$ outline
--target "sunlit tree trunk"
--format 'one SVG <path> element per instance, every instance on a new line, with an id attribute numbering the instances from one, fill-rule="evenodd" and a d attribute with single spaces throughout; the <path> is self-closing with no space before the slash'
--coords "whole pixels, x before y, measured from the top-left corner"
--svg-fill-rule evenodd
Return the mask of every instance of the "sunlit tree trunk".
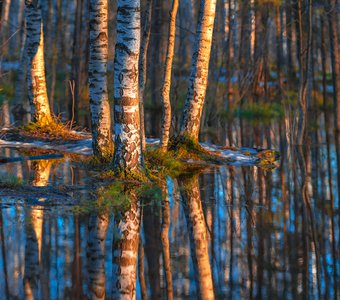
<path id="1" fill-rule="evenodd" d="M 335 112 L 335 129 L 340 132 L 340 65 L 339 42 L 339 33 L 337 25 L 337 19 L 338 15 L 337 12 L 337 8 L 339 4 L 339 0 L 327 0 L 328 7 L 327 11 L 329 26 L 329 31 L 331 51 L 332 78 L 333 82 L 334 93 L 333 93 Z"/>
<path id="2" fill-rule="evenodd" d="M 44 55 L 44 42 L 42 21 L 40 5 L 40 1 L 27 0 L 25 1 L 26 29 L 26 49 L 27 69 L 28 97 L 30 102 L 32 119 L 35 121 L 45 125 L 50 123 L 53 121 L 48 100 L 46 85 Z"/>
<path id="3" fill-rule="evenodd" d="M 189 179 L 180 179 L 179 184 L 182 189 L 183 205 L 188 228 L 189 232 L 191 253 L 193 261 L 194 269 L 198 284 L 198 293 L 202 299 L 214 299 L 214 291 L 211 268 L 208 249 L 208 241 L 206 224 L 201 201 L 198 177 L 197 175 Z"/>
<path id="4" fill-rule="evenodd" d="M 144 100 L 145 87 L 147 78 L 147 62 L 149 43 L 150 40 L 151 26 L 152 8 L 153 0 L 148 0 L 146 6 L 144 18 L 144 24 L 142 34 L 142 38 L 140 50 L 139 65 L 139 93 L 140 115 L 141 138 L 142 150 L 144 151 L 146 146 L 145 137 Z"/>
<path id="5" fill-rule="evenodd" d="M 142 160 L 140 122 L 138 91 L 138 65 L 140 46 L 140 0 L 119 0 L 117 14 L 117 40 L 115 50 L 114 73 L 114 96 L 115 104 L 114 108 L 115 124 L 115 142 L 114 169 L 122 171 L 133 171 L 139 168 Z"/>
<path id="6" fill-rule="evenodd" d="M 162 121 L 162 129 L 161 134 L 160 147 L 164 150 L 166 150 L 169 142 L 170 129 L 171 125 L 171 109 L 170 94 L 172 71 L 172 66 L 175 46 L 176 28 L 176 18 L 179 4 L 178 0 L 173 0 L 173 5 L 170 14 L 169 34 L 168 39 L 167 53 L 165 65 L 164 69 L 163 82 L 161 97 L 163 114 Z"/>
<path id="7" fill-rule="evenodd" d="M 121 216 L 115 215 L 115 222 L 117 226 L 116 232 L 113 238 L 113 267 L 112 269 L 114 281 L 112 295 L 112 299 L 124 299 L 128 300 L 136 298 L 136 271 L 140 230 L 140 208 L 135 195 L 131 195 L 132 199 L 131 204 L 129 209 L 121 214 Z"/>
<path id="8" fill-rule="evenodd" d="M 88 229 L 89 231 L 88 236 L 87 249 L 88 267 L 87 265 L 89 280 L 89 290 L 90 292 L 89 299 L 105 299 L 105 245 L 106 235 L 109 223 L 109 214 L 102 214 L 97 216 L 95 215 L 90 216 L 89 224 Z"/>
<path id="9" fill-rule="evenodd" d="M 205 98 L 207 85 L 209 64 L 215 15 L 216 0 L 201 0 L 196 36 L 195 49 L 193 55 L 192 68 L 189 83 L 189 87 L 184 109 L 182 123 L 180 133 L 180 137 L 189 138 L 197 142 L 198 142 L 199 131 L 203 105 Z"/>
<path id="10" fill-rule="evenodd" d="M 112 157 L 113 153 L 113 143 L 111 127 L 111 122 L 110 107 L 108 99 L 107 80 L 108 39 L 108 29 L 107 18 L 108 10 L 108 1 L 94 0 L 90 0 L 90 51 L 89 74 L 90 101 L 92 133 L 92 146 L 94 154 L 99 157 L 104 158 Z"/>

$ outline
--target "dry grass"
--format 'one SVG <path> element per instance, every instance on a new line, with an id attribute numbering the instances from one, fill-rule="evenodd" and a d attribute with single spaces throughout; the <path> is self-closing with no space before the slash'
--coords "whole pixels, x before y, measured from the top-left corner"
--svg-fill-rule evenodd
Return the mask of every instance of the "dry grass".
<path id="1" fill-rule="evenodd" d="M 74 132 L 70 130 L 66 123 L 66 126 L 58 120 L 57 121 L 47 124 L 36 122 L 32 122 L 24 126 L 22 126 L 5 131 L 3 131 L 0 133 L 4 138 L 24 140 L 54 141 L 72 141 L 81 140 L 87 138 L 87 136 L 80 134 Z"/>

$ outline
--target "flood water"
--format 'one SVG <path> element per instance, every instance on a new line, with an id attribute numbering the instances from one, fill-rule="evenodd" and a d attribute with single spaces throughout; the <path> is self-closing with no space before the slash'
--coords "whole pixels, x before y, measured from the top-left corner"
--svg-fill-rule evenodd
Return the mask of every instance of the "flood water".
<path id="1" fill-rule="evenodd" d="M 184 178 L 170 179 L 163 185 L 163 198 L 149 193 L 147 198 L 140 199 L 131 191 L 131 204 L 110 212 L 85 213 L 57 206 L 30 205 L 29 201 L 21 201 L 19 206 L 8 197 L 0 196 L 1 213 L 0 218 L 1 239 L 0 274 L 1 299 L 21 299 L 25 298 L 44 299 L 116 299 L 122 296 L 118 289 L 126 291 L 126 295 L 135 293 L 137 299 L 210 299 L 214 296 L 219 299 L 339 299 L 340 247 L 339 191 L 340 176 L 338 168 L 340 154 L 335 142 L 339 140 L 330 129 L 320 126 L 311 136 L 311 143 L 301 148 L 289 146 L 284 141 L 284 134 L 272 135 L 272 147 L 282 153 L 279 168 L 269 170 L 256 166 L 212 166 L 200 174 Z M 19 162 L 1 165 L 0 173 L 19 177 L 34 186 L 87 185 L 88 173 L 66 159 L 54 161 Z M 16 150 L 2 149 L 0 155 L 13 156 L 18 155 Z M 266 146 L 266 130 L 260 129 L 261 146 Z M 92 191 L 83 191 L 80 197 L 93 197 Z M 98 195 L 111 199 L 104 187 Z M 253 142 L 245 136 L 242 141 Z"/>

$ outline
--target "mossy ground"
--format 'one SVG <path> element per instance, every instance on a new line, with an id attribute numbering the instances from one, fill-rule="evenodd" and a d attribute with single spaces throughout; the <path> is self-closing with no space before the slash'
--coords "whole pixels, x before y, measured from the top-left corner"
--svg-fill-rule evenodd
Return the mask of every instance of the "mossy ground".
<path id="1" fill-rule="evenodd" d="M 70 131 L 69 127 L 57 119 L 52 122 L 48 123 L 34 122 L 29 123 L 29 124 L 1 132 L 6 138 L 25 140 L 36 140 L 43 141 L 60 142 L 80 140 L 86 138 L 86 136 L 78 134 L 71 130 Z"/>

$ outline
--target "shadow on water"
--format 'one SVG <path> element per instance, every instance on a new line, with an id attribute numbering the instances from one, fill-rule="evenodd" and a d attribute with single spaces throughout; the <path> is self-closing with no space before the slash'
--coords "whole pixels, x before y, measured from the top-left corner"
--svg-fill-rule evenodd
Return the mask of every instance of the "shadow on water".
<path id="1" fill-rule="evenodd" d="M 290 147 L 281 142 L 281 163 L 279 168 L 271 171 L 254 166 L 241 167 L 235 166 L 212 167 L 203 173 L 184 178 L 169 179 L 162 184 L 163 200 L 149 194 L 142 197 L 127 187 L 124 191 L 131 197 L 129 203 L 120 208 L 95 210 L 82 214 L 74 210 L 64 210 L 59 207 L 24 203 L 17 205 L 10 204 L 7 198 L 0 196 L 1 212 L 0 216 L 1 244 L 0 269 L 0 291 L 9 299 L 103 299 L 107 298 L 168 299 L 211 299 L 215 298 L 228 299 L 337 299 L 339 295 L 340 250 L 339 189 L 340 176 L 338 170 L 340 158 L 339 145 L 333 144 L 331 140 L 340 141 L 339 137 L 332 137 L 326 129 L 326 134 L 316 134 L 315 139 L 319 146 L 302 148 Z M 26 161 L 3 165 L 2 173 L 10 173 L 35 186 L 49 186 L 86 184 L 87 171 L 77 169 L 67 158 L 62 161 Z M 116 201 L 115 195 L 102 189 L 97 193 L 98 197 L 107 197 L 106 201 Z M 7 152 L 6 156 L 16 155 L 12 150 L 2 149 Z"/>

